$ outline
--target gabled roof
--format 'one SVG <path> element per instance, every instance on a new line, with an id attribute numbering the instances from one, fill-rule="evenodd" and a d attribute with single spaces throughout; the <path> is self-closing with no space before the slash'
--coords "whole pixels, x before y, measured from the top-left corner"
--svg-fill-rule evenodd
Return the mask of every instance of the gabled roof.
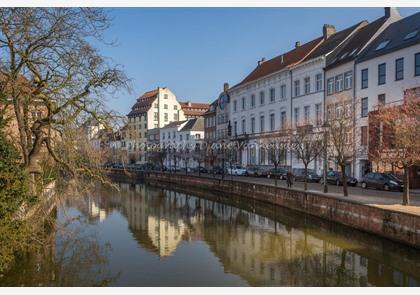
<path id="1" fill-rule="evenodd" d="M 134 116 L 145 113 L 149 110 L 152 105 L 153 102 L 156 98 L 158 94 L 158 89 L 155 90 L 149 91 L 148 91 L 138 98 L 136 102 L 133 106 L 132 109 L 128 115 L 130 118 L 130 116 Z"/>
<path id="2" fill-rule="evenodd" d="M 357 60 L 357 62 L 360 62 L 383 55 L 404 48 L 420 43 L 420 12 L 402 19 L 389 25 L 366 49 L 360 56 Z M 378 46 L 382 43 L 389 40 L 389 42 L 381 49 L 377 50 Z M 407 37 L 412 32 L 414 37 L 408 38 Z M 416 31 L 418 32 L 415 35 L 414 32 Z"/>
<path id="3" fill-rule="evenodd" d="M 365 20 L 361 28 L 356 32 L 353 35 L 341 48 L 333 53 L 327 62 L 327 68 L 332 68 L 347 62 L 356 58 L 360 52 L 360 51 L 382 26 L 386 22 L 388 18 L 384 16 L 368 24 Z"/>
<path id="4" fill-rule="evenodd" d="M 298 47 L 283 54 L 266 61 L 259 65 L 247 76 L 239 83 L 232 87 L 233 88 L 237 87 L 246 83 L 256 80 L 260 78 L 281 70 L 289 66 L 296 64 L 302 60 L 318 46 L 320 45 L 324 38 L 320 37 Z"/>
<path id="5" fill-rule="evenodd" d="M 181 125 L 187 121 L 188 120 L 184 120 L 182 121 L 177 121 L 171 122 L 166 125 L 163 127 L 161 128 L 172 128 L 177 127 Z"/>
<path id="6" fill-rule="evenodd" d="M 326 55 L 327 55 L 337 48 L 343 42 L 362 25 L 363 25 L 364 21 L 363 21 L 343 30 L 337 32 L 333 34 L 329 37 L 319 46 L 310 54 L 305 58 L 305 61 Z"/>
<path id="7" fill-rule="evenodd" d="M 204 119 L 202 118 L 195 118 L 188 120 L 188 121 L 182 128 L 180 131 L 204 131 Z"/>

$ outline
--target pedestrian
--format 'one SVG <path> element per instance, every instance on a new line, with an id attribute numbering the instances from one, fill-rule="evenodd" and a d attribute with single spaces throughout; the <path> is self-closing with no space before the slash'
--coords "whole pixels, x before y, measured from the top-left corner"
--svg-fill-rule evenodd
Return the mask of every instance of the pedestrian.
<path id="1" fill-rule="evenodd" d="M 294 177 L 291 171 L 288 171 L 286 175 L 287 187 L 289 188 L 293 186 L 293 177 Z"/>

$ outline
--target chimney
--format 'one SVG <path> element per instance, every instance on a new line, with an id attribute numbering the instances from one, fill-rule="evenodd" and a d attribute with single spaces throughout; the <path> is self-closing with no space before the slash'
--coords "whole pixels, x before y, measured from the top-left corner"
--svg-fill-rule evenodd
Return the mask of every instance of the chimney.
<path id="1" fill-rule="evenodd" d="M 224 93 L 225 92 L 227 92 L 229 88 L 229 84 L 225 82 L 223 86 Z"/>
<path id="2" fill-rule="evenodd" d="M 188 101 L 187 104 L 188 107 L 191 107 L 191 101 Z"/>
<path id="3" fill-rule="evenodd" d="M 281 64 L 283 64 L 284 60 L 284 56 L 282 54 L 280 58 L 281 58 Z"/>
<path id="4" fill-rule="evenodd" d="M 300 46 L 300 41 L 296 41 L 295 44 L 295 48 L 301 47 Z"/>
<path id="5" fill-rule="evenodd" d="M 392 18 L 390 17 L 394 18 L 397 17 L 395 18 L 399 18 L 401 17 L 397 8 L 393 7 L 386 7 L 384 8 L 385 12 L 385 17 L 388 18 Z"/>
<path id="6" fill-rule="evenodd" d="M 265 62 L 265 58 L 261 58 L 261 60 L 258 60 L 258 66 L 259 66 L 263 63 Z"/>
<path id="7" fill-rule="evenodd" d="M 326 40 L 332 35 L 336 32 L 335 26 L 330 24 L 324 24 L 323 29 L 323 36 L 324 40 Z"/>

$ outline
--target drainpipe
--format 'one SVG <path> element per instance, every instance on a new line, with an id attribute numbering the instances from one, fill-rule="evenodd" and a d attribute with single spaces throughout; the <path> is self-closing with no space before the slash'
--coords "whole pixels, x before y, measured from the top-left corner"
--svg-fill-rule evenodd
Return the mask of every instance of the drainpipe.
<path id="1" fill-rule="evenodd" d="M 289 71 L 290 75 L 290 121 L 292 126 L 289 127 L 292 127 L 293 125 L 293 90 L 293 75 L 292 70 Z M 292 162 L 293 154 L 290 150 L 290 167 L 293 168 L 292 166 Z M 287 166 L 287 163 L 286 164 Z"/>
<path id="2" fill-rule="evenodd" d="M 355 106 L 356 100 L 356 60 L 354 61 L 353 70 L 353 96 L 352 106 L 353 118 L 353 162 L 352 177 L 355 177 L 356 163 L 356 104 Z"/>

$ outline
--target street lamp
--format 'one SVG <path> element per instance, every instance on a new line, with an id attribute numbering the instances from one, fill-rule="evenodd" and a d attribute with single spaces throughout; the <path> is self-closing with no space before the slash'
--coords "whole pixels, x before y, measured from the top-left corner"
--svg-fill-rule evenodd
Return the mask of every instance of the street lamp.
<path id="1" fill-rule="evenodd" d="M 327 168 L 328 170 L 327 163 L 327 156 L 328 138 L 328 130 L 330 126 L 328 122 L 326 121 L 325 121 L 322 127 L 323 127 L 324 137 L 324 160 L 323 179 L 323 191 L 324 193 L 328 193 L 327 176 Z"/>

